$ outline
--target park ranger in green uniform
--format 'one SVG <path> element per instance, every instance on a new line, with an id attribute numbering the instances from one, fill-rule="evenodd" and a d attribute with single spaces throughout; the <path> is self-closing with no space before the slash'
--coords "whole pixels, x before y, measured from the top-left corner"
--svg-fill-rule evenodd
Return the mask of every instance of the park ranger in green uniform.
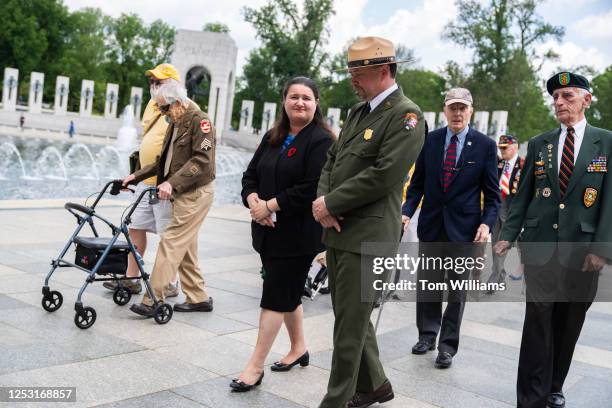
<path id="1" fill-rule="evenodd" d="M 585 317 L 597 290 L 599 271 L 611 257 L 612 227 L 612 177 L 607 175 L 607 162 L 612 156 L 612 132 L 591 126 L 586 122 L 585 111 L 592 99 L 587 78 L 570 72 L 562 72 L 547 80 L 547 90 L 553 98 L 555 111 L 560 127 L 530 139 L 518 192 L 513 200 L 508 217 L 501 231 L 500 240 L 495 246 L 495 252 L 503 255 L 518 236 L 525 270 L 527 301 L 519 362 L 517 386 L 517 406 L 521 408 L 560 407 L 566 406 L 562 389 Z"/>
<path id="2" fill-rule="evenodd" d="M 374 298 L 371 284 L 361 280 L 361 267 L 362 255 L 367 265 L 373 254 L 362 254 L 362 242 L 398 242 L 401 229 L 401 201 L 402 185 L 424 142 L 426 125 L 419 107 L 404 96 L 394 80 L 398 63 L 406 61 L 396 61 L 394 46 L 390 41 L 375 37 L 363 37 L 354 42 L 348 50 L 348 69 L 351 75 L 353 88 L 363 101 L 352 108 L 337 141 L 331 147 L 320 178 L 317 201 L 313 202 L 313 216 L 325 227 L 323 240 L 327 246 L 327 261 L 334 316 L 334 346 L 328 390 L 320 406 L 326 408 L 353 407 L 364 407 L 391 400 L 393 392 L 380 361 L 374 329 L 370 321 L 374 301 L 364 301 L 365 297 Z"/>

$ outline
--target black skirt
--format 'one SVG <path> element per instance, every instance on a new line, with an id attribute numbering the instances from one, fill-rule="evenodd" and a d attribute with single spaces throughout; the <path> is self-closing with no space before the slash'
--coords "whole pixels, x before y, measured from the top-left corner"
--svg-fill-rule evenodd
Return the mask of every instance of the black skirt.
<path id="1" fill-rule="evenodd" d="M 264 279 L 262 297 L 260 304 L 260 308 L 281 312 L 292 312 L 302 303 L 301 299 L 310 266 L 316 254 L 304 256 L 281 258 L 269 258 L 261 256 L 262 263 L 264 271 Z"/>

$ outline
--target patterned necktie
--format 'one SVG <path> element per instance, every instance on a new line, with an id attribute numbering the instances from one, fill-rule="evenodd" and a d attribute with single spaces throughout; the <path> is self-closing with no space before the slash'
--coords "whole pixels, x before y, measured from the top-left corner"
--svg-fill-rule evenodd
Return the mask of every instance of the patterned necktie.
<path id="1" fill-rule="evenodd" d="M 443 182 L 443 186 L 444 192 L 446 192 L 450 183 L 451 177 L 453 173 L 456 161 L 457 155 L 457 145 L 458 139 L 457 135 L 453 135 L 449 144 L 443 166 L 444 175 Z"/>
<path id="2" fill-rule="evenodd" d="M 575 131 L 573 127 L 567 127 L 567 133 L 563 147 L 561 164 L 559 171 L 559 185 L 560 189 L 561 197 L 563 197 L 567 189 L 569 182 L 571 176 L 574 168 L 574 143 Z"/>
<path id="3" fill-rule="evenodd" d="M 509 190 L 510 168 L 510 163 L 506 160 L 504 167 L 504 168 L 501 179 L 500 180 L 500 189 L 502 194 L 502 198 L 504 199 L 508 196 L 510 192 Z"/>

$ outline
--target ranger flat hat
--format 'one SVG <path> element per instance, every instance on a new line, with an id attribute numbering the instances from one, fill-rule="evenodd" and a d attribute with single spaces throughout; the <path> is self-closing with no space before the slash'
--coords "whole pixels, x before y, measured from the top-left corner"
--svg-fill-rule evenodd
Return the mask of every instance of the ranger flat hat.
<path id="1" fill-rule="evenodd" d="M 392 42 L 383 38 L 371 36 L 357 39 L 348 49 L 348 64 L 347 68 L 340 69 L 336 71 L 346 71 L 352 69 L 383 65 L 395 63 L 401 63 L 410 62 L 413 60 L 397 60 L 394 46 Z"/>
<path id="2" fill-rule="evenodd" d="M 561 88 L 570 87 L 581 88 L 591 92 L 590 89 L 589 82 L 584 76 L 570 72 L 561 72 L 554 75 L 547 81 L 546 85 L 548 93 L 552 95 L 555 90 Z"/>

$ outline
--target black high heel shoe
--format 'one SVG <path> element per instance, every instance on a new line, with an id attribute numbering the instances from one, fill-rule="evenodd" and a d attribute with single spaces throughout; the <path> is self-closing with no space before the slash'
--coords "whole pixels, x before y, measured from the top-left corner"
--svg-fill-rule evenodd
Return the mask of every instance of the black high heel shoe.
<path id="1" fill-rule="evenodd" d="M 229 386 L 232 388 L 232 391 L 237 392 L 245 392 L 249 391 L 253 388 L 260 385 L 264 376 L 264 372 L 262 372 L 259 378 L 256 383 L 252 384 L 248 384 L 242 381 L 237 379 L 233 379 Z"/>
<path id="2" fill-rule="evenodd" d="M 288 364 L 285 364 L 281 362 L 276 362 L 270 367 L 272 371 L 281 372 L 285 371 L 289 371 L 292 367 L 298 364 L 303 367 L 309 366 L 309 354 L 307 350 L 303 355 L 293 362 Z"/>

